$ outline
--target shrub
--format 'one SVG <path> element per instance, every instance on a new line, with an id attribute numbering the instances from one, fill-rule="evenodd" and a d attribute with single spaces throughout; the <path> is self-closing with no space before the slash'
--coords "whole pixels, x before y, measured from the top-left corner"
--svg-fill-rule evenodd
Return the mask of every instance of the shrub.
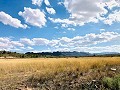
<path id="1" fill-rule="evenodd" d="M 116 77 L 112 78 L 107 77 L 103 78 L 103 81 L 102 79 L 104 87 L 109 89 L 116 90 L 120 90 L 120 75 L 117 75 L 119 76 L 114 76 Z"/>
<path id="2" fill-rule="evenodd" d="M 112 89 L 113 87 L 113 79 L 108 77 L 104 77 L 106 78 L 103 78 L 103 84 L 105 88 L 108 88 Z"/>
<path id="3" fill-rule="evenodd" d="M 119 75 L 115 77 L 114 76 L 113 82 L 113 86 L 117 89 L 115 90 L 120 90 L 120 75 Z"/>

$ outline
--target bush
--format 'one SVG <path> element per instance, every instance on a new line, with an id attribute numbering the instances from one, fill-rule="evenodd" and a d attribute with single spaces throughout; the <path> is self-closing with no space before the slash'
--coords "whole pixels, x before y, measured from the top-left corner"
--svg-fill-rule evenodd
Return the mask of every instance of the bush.
<path id="1" fill-rule="evenodd" d="M 111 88 L 112 90 L 113 86 L 113 79 L 108 77 L 104 77 L 106 78 L 103 78 L 103 84 L 105 88 Z"/>
<path id="2" fill-rule="evenodd" d="M 102 79 L 104 87 L 109 89 L 116 90 L 120 90 L 120 75 L 117 75 L 119 76 L 114 76 L 116 77 L 112 78 L 107 77 L 103 78 L 103 81 Z"/>
<path id="3" fill-rule="evenodd" d="M 120 90 L 120 75 L 119 75 L 115 77 L 114 76 L 113 83 L 114 87 L 116 87 L 116 90 Z"/>

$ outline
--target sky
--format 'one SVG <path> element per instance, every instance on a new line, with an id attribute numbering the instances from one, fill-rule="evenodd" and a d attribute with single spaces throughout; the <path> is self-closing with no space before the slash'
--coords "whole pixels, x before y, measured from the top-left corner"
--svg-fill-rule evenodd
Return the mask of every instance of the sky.
<path id="1" fill-rule="evenodd" d="M 0 50 L 4 50 L 18 52 L 22 53 L 29 52 L 43 52 L 64 51 L 69 51 L 88 52 L 92 53 L 105 52 L 120 52 L 120 0 L 0 0 Z"/>

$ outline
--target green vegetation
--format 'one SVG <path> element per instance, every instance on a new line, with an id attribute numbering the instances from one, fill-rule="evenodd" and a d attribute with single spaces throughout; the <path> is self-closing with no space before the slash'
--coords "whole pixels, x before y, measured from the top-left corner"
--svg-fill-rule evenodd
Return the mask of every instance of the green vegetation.
<path id="1" fill-rule="evenodd" d="M 40 53 L 27 52 L 24 54 L 25 53 L 21 53 L 6 51 L 0 51 L 0 58 L 57 58 L 72 57 L 78 58 L 81 57 L 87 57 L 85 56 L 90 57 L 120 57 L 120 54 L 119 53 L 111 54 L 101 54 L 103 55 L 99 54 L 93 54 L 86 52 L 75 52 L 77 51 L 69 52 L 57 52 L 59 51 L 55 52 L 38 52 Z"/>
<path id="2" fill-rule="evenodd" d="M 7 58 L 7 57 L 16 58 L 24 58 L 26 56 L 23 54 L 14 52 L 6 51 L 0 51 L 0 57 Z"/>
<path id="3" fill-rule="evenodd" d="M 120 75 L 118 75 L 112 78 L 108 77 L 104 77 L 103 80 L 103 84 L 105 87 L 106 88 L 114 90 L 120 90 Z"/>

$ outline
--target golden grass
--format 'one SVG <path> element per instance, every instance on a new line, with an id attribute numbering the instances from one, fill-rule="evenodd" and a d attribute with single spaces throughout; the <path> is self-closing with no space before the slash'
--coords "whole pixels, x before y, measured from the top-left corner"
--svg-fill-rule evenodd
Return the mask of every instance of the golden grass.
<path id="1" fill-rule="evenodd" d="M 82 57 L 84 58 L 80 57 L 82 58 L 44 58 L 30 59 L 32 58 L 28 59 L 0 59 L 0 73 L 2 76 L 5 75 L 17 73 L 32 73 L 39 72 L 39 73 L 48 75 L 53 73 L 65 71 L 73 71 L 77 69 L 79 69 L 82 73 L 82 71 L 86 71 L 92 68 L 98 68 L 103 67 L 107 65 L 120 65 L 120 57 Z"/>

